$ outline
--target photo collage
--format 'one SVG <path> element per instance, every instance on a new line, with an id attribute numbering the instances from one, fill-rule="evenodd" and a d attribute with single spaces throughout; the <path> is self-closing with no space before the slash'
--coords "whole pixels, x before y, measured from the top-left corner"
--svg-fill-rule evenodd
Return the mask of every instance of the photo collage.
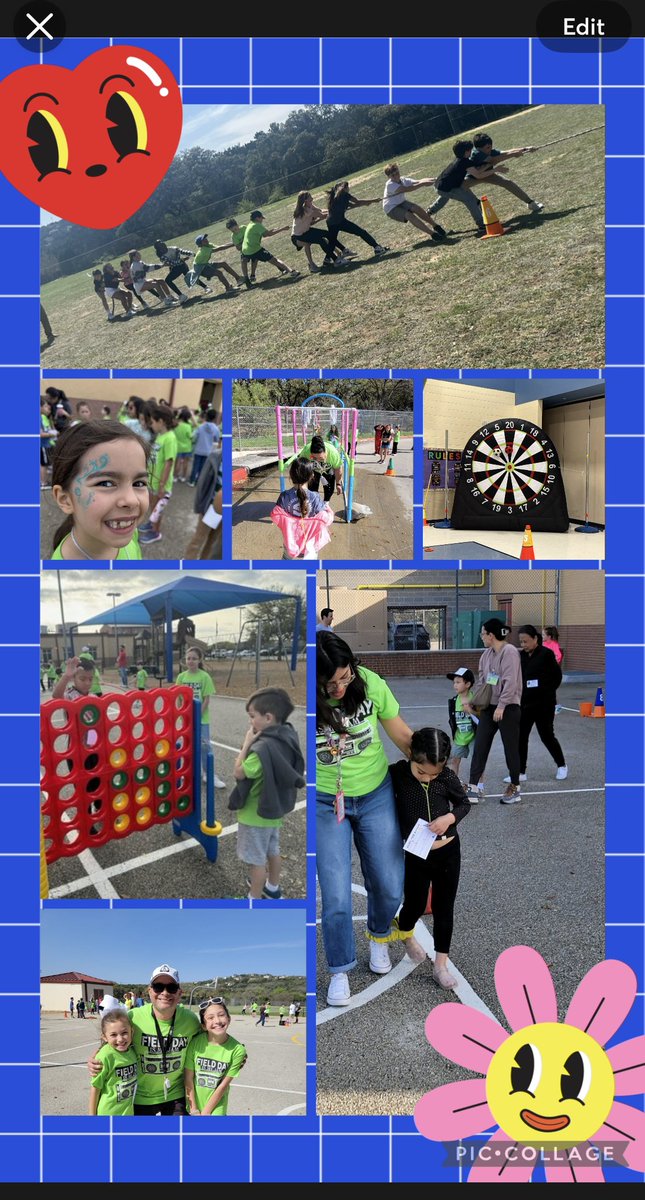
<path id="1" fill-rule="evenodd" d="M 30 797 L 30 830 L 0 840 L 11 893 L 0 944 L 17 971 L 9 1016 L 28 995 L 30 1102 L 0 1130 L 29 1148 L 6 1180 L 52 1182 L 344 1182 L 565 1182 L 643 1179 L 645 1131 L 612 1072 L 637 1070 L 642 1027 L 643 718 L 629 670 L 643 668 L 643 338 L 628 302 L 644 291 L 629 266 L 644 238 L 619 240 L 612 160 L 631 153 L 611 130 L 618 93 L 582 85 L 588 59 L 532 46 L 531 87 L 483 87 L 463 39 L 209 39 L 228 55 L 218 84 L 193 40 L 135 38 L 63 39 L 39 60 L 26 48 L 0 79 L 0 108 L 20 100 L 22 133 L 4 185 L 25 207 L 0 193 L 0 234 L 39 239 L 27 293 L 40 310 L 40 333 L 0 334 L 7 381 L 18 379 L 30 411 L 10 414 L 0 444 L 8 478 L 29 480 L 0 499 L 15 515 L 16 558 L 3 566 L 7 669 L 24 677 L 1 718 L 13 752 L 3 791 Z M 285 52 L 320 48 L 320 88 L 242 87 L 244 48 Z M 381 42 L 389 46 L 389 89 L 321 84 L 361 44 L 374 70 Z M 454 71 L 459 43 L 459 88 L 432 87 L 430 79 Z M 629 38 L 605 69 L 633 68 Z M 579 59 L 580 86 L 562 82 L 565 58 Z M 71 71 L 88 102 L 83 116 L 70 100 Z M 226 1116 L 204 1130 L 191 1117 Z M 95 109 L 102 133 L 85 138 Z"/>

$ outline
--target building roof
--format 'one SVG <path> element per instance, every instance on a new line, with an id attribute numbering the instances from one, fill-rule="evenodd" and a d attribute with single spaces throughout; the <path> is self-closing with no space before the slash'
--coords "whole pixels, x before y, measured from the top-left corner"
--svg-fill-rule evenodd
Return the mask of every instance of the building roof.
<path id="1" fill-rule="evenodd" d="M 93 977 L 77 972 L 72 971 L 53 975 L 41 977 L 40 983 L 82 983 L 107 984 L 112 985 L 113 981 Z"/>

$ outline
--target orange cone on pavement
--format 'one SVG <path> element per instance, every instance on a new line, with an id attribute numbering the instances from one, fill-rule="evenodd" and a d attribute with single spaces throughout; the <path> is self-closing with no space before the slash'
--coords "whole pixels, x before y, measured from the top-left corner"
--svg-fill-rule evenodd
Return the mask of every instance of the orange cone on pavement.
<path id="1" fill-rule="evenodd" d="M 605 713 L 604 696 L 602 686 L 597 689 L 595 702 L 592 715 L 595 718 L 605 718 Z"/>
<path id="2" fill-rule="evenodd" d="M 482 214 L 486 228 L 486 233 L 481 240 L 504 235 L 506 232 L 498 218 L 492 205 L 486 196 L 481 196 L 481 206 Z"/>
<path id="3" fill-rule="evenodd" d="M 531 526 L 527 525 L 524 532 L 521 552 L 520 556 L 520 560 L 534 560 L 535 556 L 534 549 Z"/>
<path id="4" fill-rule="evenodd" d="M 393 459 L 394 458 L 390 457 L 388 467 L 385 473 L 386 476 L 394 476 L 395 472 L 393 466 Z"/>

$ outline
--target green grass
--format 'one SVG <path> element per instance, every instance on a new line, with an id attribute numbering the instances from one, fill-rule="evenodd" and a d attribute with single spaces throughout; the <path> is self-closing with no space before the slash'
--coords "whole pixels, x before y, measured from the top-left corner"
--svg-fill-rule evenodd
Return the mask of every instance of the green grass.
<path id="1" fill-rule="evenodd" d="M 604 360 L 604 130 L 598 130 L 509 162 L 509 177 L 546 205 L 542 217 L 528 214 L 524 204 L 499 188 L 489 188 L 498 217 L 508 225 L 509 235 L 489 241 L 477 241 L 469 213 L 453 202 L 437 218 L 445 228 L 461 231 L 445 244 L 424 240 L 421 232 L 388 219 L 377 204 L 348 214 L 394 252 L 378 261 L 363 242 L 346 234 L 347 244 L 361 255 L 352 265 L 317 275 L 307 273 L 304 252 L 297 253 L 287 232 L 265 241 L 272 253 L 306 273 L 299 279 L 280 278 L 270 265 L 258 264 L 258 288 L 229 295 L 219 291 L 176 308 L 109 323 L 85 272 L 44 285 L 41 295 L 57 339 L 42 354 L 43 368 L 163 368 L 238 369 L 355 368 L 599 368 Z M 539 145 L 600 124 L 602 111 L 596 106 L 552 105 L 513 115 L 490 126 L 501 148 L 530 144 Z M 413 153 L 401 161 L 402 172 L 417 177 L 436 175 L 452 156 L 446 141 Z M 355 174 L 351 189 L 360 199 L 382 194 L 384 179 L 381 164 Z M 290 224 L 294 197 L 264 207 L 267 228 Z M 178 232 L 169 241 L 190 248 L 201 229 Z M 206 227 L 214 245 L 228 240 L 223 223 Z M 432 187 L 411 196 L 426 206 L 437 196 Z M 157 261 L 152 247 L 140 247 L 145 261 Z M 225 257 L 238 270 L 240 257 L 233 251 Z M 324 184 L 313 195 L 321 203 Z"/>

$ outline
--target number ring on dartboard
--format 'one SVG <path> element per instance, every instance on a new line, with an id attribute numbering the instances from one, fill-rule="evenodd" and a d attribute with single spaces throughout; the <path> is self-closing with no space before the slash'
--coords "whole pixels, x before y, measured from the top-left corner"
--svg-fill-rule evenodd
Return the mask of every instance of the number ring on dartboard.
<path id="1" fill-rule="evenodd" d="M 484 425 L 469 441 L 464 453 L 463 469 L 471 497 L 496 512 L 527 511 L 528 505 L 533 510 L 550 495 L 557 476 L 558 468 L 557 452 L 551 441 L 544 432 L 529 421 L 514 419 L 505 419 Z"/>

